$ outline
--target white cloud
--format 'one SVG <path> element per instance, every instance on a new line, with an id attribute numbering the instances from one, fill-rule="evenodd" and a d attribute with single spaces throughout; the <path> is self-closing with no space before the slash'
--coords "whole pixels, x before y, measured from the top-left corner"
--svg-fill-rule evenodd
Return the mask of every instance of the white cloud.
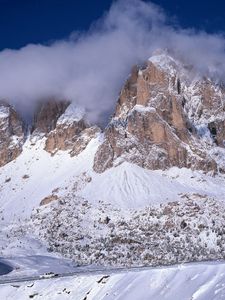
<path id="1" fill-rule="evenodd" d="M 5 50 L 0 53 L 0 98 L 7 99 L 24 111 L 29 112 L 40 99 L 51 97 L 70 99 L 79 105 L 85 106 L 91 121 L 96 122 L 102 122 L 106 116 L 113 111 L 118 94 L 133 64 L 144 62 L 156 48 L 166 48 L 172 51 L 186 62 L 195 65 L 196 69 L 204 73 L 214 70 L 221 79 L 225 74 L 225 38 L 221 35 L 214 35 L 192 30 L 184 30 L 172 25 L 167 25 L 168 19 L 165 13 L 156 5 L 138 0 L 121 0 L 113 4 L 109 12 L 97 22 L 93 24 L 88 32 L 83 34 L 75 33 L 67 40 L 54 42 L 50 45 L 29 45 L 19 50 Z"/>

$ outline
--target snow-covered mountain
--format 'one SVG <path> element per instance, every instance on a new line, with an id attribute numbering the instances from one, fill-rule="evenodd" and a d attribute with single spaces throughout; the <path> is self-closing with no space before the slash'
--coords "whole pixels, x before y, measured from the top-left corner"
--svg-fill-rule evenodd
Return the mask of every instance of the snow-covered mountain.
<path id="1" fill-rule="evenodd" d="M 1 239 L 0 256 L 55 253 L 71 259 L 80 264 L 117 265 L 155 265 L 212 259 L 220 259 L 225 257 L 225 206 L 224 201 L 225 189 L 225 89 L 222 84 L 209 77 L 204 76 L 165 52 L 156 52 L 145 65 L 134 67 L 121 92 L 115 108 L 115 113 L 104 130 L 86 120 L 85 110 L 68 101 L 49 100 L 40 103 L 34 115 L 32 126 L 28 126 L 21 118 L 14 108 L 4 102 L 0 103 L 0 210 Z"/>

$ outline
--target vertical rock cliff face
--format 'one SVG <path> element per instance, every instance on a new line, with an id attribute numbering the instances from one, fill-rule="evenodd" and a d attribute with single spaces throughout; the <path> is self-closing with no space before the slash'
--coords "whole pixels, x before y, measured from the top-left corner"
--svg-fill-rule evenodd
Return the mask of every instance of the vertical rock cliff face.
<path id="1" fill-rule="evenodd" d="M 55 126 L 54 130 L 50 131 L 47 137 L 45 148 L 45 150 L 53 154 L 59 150 L 68 150 L 72 156 L 77 155 L 86 148 L 87 145 L 90 141 L 100 130 L 96 125 L 91 127 L 88 123 L 84 118 L 84 110 L 77 108 L 74 104 L 70 104 L 67 108 L 64 114 L 61 115 L 58 119 Z"/>
<path id="2" fill-rule="evenodd" d="M 14 159 L 20 154 L 22 150 L 22 146 L 24 142 L 24 137 L 25 139 L 24 132 L 23 123 L 21 119 L 14 109 L 9 105 L 3 102 L 0 102 L 0 166 L 2 166 Z"/>
<path id="3" fill-rule="evenodd" d="M 151 57 L 143 68 L 134 66 L 130 75 L 121 92 L 115 109 L 115 113 L 104 132 L 104 138 L 95 155 L 93 168 L 97 172 L 103 173 L 106 169 L 126 161 L 131 162 L 148 169 L 165 169 L 173 166 L 184 167 L 206 171 L 225 171 L 225 161 L 221 164 L 220 158 L 224 155 L 222 150 L 225 146 L 225 89 L 223 85 L 216 84 L 208 78 L 204 78 L 196 73 L 193 68 L 186 67 L 179 61 L 174 59 L 166 53 L 160 53 Z M 101 132 L 97 126 L 91 126 L 85 119 L 85 111 L 76 107 L 68 101 L 49 100 L 39 104 L 34 117 L 31 133 L 31 139 L 35 140 L 45 137 L 45 145 L 44 149 L 53 155 L 60 150 L 68 151 L 71 156 L 77 155 L 84 150 L 89 142 Z M 14 159 L 21 152 L 24 139 L 23 122 L 12 107 L 2 103 L 0 107 L 0 166 Z"/>
<path id="4" fill-rule="evenodd" d="M 69 151 L 71 156 L 77 155 L 86 148 L 87 145 L 100 129 L 96 126 L 91 127 L 85 119 L 85 111 L 72 103 L 68 101 L 62 101 L 53 100 L 41 103 L 35 113 L 32 132 L 32 136 L 36 138 L 46 136 L 45 148 L 44 149 L 54 155 L 58 150 Z"/>
<path id="5" fill-rule="evenodd" d="M 50 101 L 41 102 L 35 112 L 33 121 L 32 132 L 34 134 L 48 134 L 50 131 L 55 129 L 58 118 L 63 114 L 70 103 L 67 101 L 48 100 Z"/>
<path id="6" fill-rule="evenodd" d="M 79 109 L 69 102 L 65 101 L 50 100 L 39 104 L 34 116 L 30 137 L 33 143 L 40 139 L 45 138 L 45 145 L 44 149 L 52 154 L 52 155 L 59 150 L 68 150 L 71 156 L 77 155 L 84 150 L 92 138 L 94 138 L 101 130 L 96 126 L 90 126 L 84 119 L 84 110 Z M 0 105 L 0 166 L 2 166 L 16 158 L 22 151 L 22 147 L 27 137 L 25 135 L 25 128 L 26 126 L 16 111 L 9 104 L 1 102 Z"/>
<path id="7" fill-rule="evenodd" d="M 195 74 L 190 74 L 189 70 L 184 67 L 167 54 L 162 53 L 151 57 L 144 68 L 133 68 L 132 72 L 121 92 L 114 116 L 105 131 L 105 137 L 95 156 L 94 167 L 95 172 L 102 172 L 116 164 L 127 161 L 137 164 L 142 167 L 150 169 L 165 169 L 173 166 L 184 167 L 209 171 L 215 171 L 218 167 L 216 162 L 209 154 L 209 145 L 224 147 L 225 94 L 223 88 L 215 84 L 208 79 L 201 79 Z M 209 134 L 208 149 L 199 132 L 199 127 L 204 127 Z"/>

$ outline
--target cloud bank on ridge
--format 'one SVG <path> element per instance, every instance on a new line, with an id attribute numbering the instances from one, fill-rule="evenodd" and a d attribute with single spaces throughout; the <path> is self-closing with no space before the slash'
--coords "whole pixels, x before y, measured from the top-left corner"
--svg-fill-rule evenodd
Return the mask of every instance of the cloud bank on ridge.
<path id="1" fill-rule="evenodd" d="M 77 104 L 85 107 L 87 115 L 91 122 L 103 123 L 113 110 L 119 92 L 133 65 L 142 63 L 158 48 L 166 48 L 182 59 L 186 63 L 194 65 L 197 70 L 203 74 L 215 74 L 221 79 L 225 78 L 225 39 L 223 35 L 198 32 L 192 29 L 184 30 L 178 26 L 172 24 L 166 14 L 161 8 L 150 2 L 144 2 L 140 0 L 120 0 L 112 4 L 108 12 L 99 20 L 92 25 L 88 32 L 82 33 L 73 32 L 67 40 L 60 40 L 48 45 L 30 44 L 18 50 L 7 49 L 0 52 L 0 99 L 6 99 L 26 113 L 30 113 L 38 101 L 51 97 L 70 100 Z"/>

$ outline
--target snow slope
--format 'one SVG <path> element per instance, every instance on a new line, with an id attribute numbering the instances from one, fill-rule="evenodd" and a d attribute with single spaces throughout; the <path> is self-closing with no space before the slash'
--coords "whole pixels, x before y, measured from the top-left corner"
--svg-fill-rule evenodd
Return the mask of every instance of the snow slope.
<path id="1" fill-rule="evenodd" d="M 0 286 L 0 291 L 1 299 L 19 300 L 32 298 L 32 295 L 35 299 L 56 300 L 72 299 L 81 300 L 101 300 L 105 299 L 110 300 L 175 300 L 221 300 L 225 299 L 225 263 L 199 263 L 163 268 L 157 268 L 141 271 L 132 271 L 114 274 L 85 275 L 67 278 L 62 278 L 22 283 L 4 285 Z"/>
<path id="2" fill-rule="evenodd" d="M 92 202 L 100 200 L 114 204 L 117 206 L 127 208 L 141 208 L 152 204 L 163 203 L 171 201 L 181 200 L 180 195 L 183 193 L 198 193 L 203 195 L 207 195 L 215 197 L 223 200 L 225 193 L 224 177 L 213 177 L 205 175 L 203 173 L 186 169 L 173 168 L 167 171 L 153 171 L 144 169 L 136 165 L 125 162 L 124 163 L 114 168 L 107 170 L 101 174 L 94 174 L 92 181 L 81 191 L 80 195 Z"/>
<path id="3" fill-rule="evenodd" d="M 63 124 L 67 124 L 68 125 L 74 123 L 72 122 L 77 122 L 81 120 L 84 116 L 85 114 L 85 110 L 82 108 L 78 107 L 73 103 L 69 105 L 66 110 L 59 118 L 57 121 L 57 125 Z"/>
<path id="4" fill-rule="evenodd" d="M 85 172 L 91 179 L 80 187 L 76 194 L 83 197 L 92 203 L 98 204 L 100 200 L 122 208 L 141 208 L 152 204 L 180 200 L 181 193 L 197 193 L 212 196 L 222 200 L 225 194 L 224 176 L 218 176 L 214 177 L 206 175 L 200 172 L 183 169 L 173 168 L 167 171 L 157 171 L 146 170 L 130 163 L 124 163 L 108 170 L 101 174 L 95 173 L 92 169 L 94 154 L 100 142 L 100 137 L 92 140 L 84 151 L 76 157 L 72 157 L 65 151 L 59 151 L 53 156 L 43 150 L 44 140 L 38 141 L 34 146 L 31 141 L 27 141 L 24 147 L 22 154 L 15 160 L 9 163 L 0 169 L 0 203 L 1 209 L 0 213 L 4 218 L 4 223 L 15 221 L 19 218 L 29 218 L 33 209 L 38 207 L 42 199 L 52 194 L 52 191 L 58 189 L 58 195 L 64 195 L 76 182 L 80 185 Z"/>
<path id="5" fill-rule="evenodd" d="M 33 146 L 29 140 L 25 145 L 22 154 L 15 160 L 0 169 L 0 205 L 3 212 L 5 222 L 7 221 L 11 223 L 13 219 L 29 217 L 33 208 L 38 207 L 42 199 L 50 194 L 55 189 L 59 187 L 62 189 L 68 186 L 70 181 L 74 180 L 74 177 L 91 168 L 94 153 L 98 144 L 97 140 L 92 140 L 85 151 L 83 151 L 79 157 L 71 158 L 67 152 L 60 151 L 53 157 L 47 152 L 43 150 L 44 140 L 38 142 Z"/>
<path id="6" fill-rule="evenodd" d="M 28 139 L 20 156 L 0 169 L 0 230 L 0 255 L 8 258 L 28 255 L 33 256 L 52 256 L 72 258 L 75 262 L 86 263 L 106 264 L 106 258 L 109 258 L 108 263 L 115 265 L 126 264 L 126 256 L 122 260 L 118 255 L 119 251 L 130 253 L 132 247 L 137 245 L 139 253 L 138 260 L 134 260 L 132 254 L 129 264 L 136 265 L 149 265 L 148 255 L 149 247 L 154 247 L 154 241 L 149 234 L 146 240 L 147 250 L 143 251 L 139 238 L 143 239 L 151 230 L 149 223 L 153 229 L 152 237 L 156 234 L 167 246 L 166 235 L 161 236 L 154 226 L 156 219 L 158 227 L 168 231 L 167 226 L 172 226 L 171 230 L 175 233 L 177 225 L 182 238 L 184 233 L 180 227 L 183 217 L 178 217 L 178 224 L 174 223 L 173 215 L 169 216 L 172 225 L 166 222 L 167 218 L 164 214 L 165 205 L 169 202 L 178 201 L 182 203 L 187 201 L 194 204 L 189 208 L 195 210 L 195 201 L 203 205 L 199 212 L 193 212 L 197 222 L 201 223 L 201 212 L 205 207 L 209 209 L 209 232 L 216 230 L 213 246 L 221 236 L 219 230 L 223 223 L 223 209 L 221 214 L 213 212 L 216 205 L 211 198 L 220 201 L 224 201 L 225 187 L 223 175 L 211 176 L 201 172 L 175 168 L 165 171 L 156 171 L 146 170 L 130 163 L 123 163 L 106 171 L 102 174 L 95 173 L 92 168 L 94 155 L 101 140 L 101 134 L 89 143 L 85 150 L 77 156 L 71 158 L 68 152 L 59 151 L 53 156 L 43 150 L 44 140 L 34 142 Z M 208 247 L 202 258 L 208 259 L 224 257 L 222 253 L 215 253 L 210 256 L 205 255 L 212 249 Z M 194 233 L 193 240 L 189 238 L 188 247 L 192 246 L 198 236 L 198 230 L 191 226 L 189 230 Z M 40 206 L 41 201 L 52 196 L 56 197 L 54 201 L 49 204 Z M 197 194 L 196 199 L 190 202 L 188 198 L 187 194 Z M 160 257 L 162 249 L 158 247 L 157 265 L 162 261 Z M 110 254 L 104 258 L 104 251 L 106 243 Z M 171 247 L 172 241 L 176 242 L 179 237 L 172 237 L 168 246 Z M 183 209 L 187 206 L 178 205 L 177 215 Z M 219 219 L 214 229 L 211 218 Z M 174 258 L 168 257 L 167 263 L 178 261 Z M 180 261 L 190 261 L 189 256 L 178 260 Z M 202 233 L 207 234 L 205 226 Z M 162 210 L 157 206 L 162 203 Z M 219 240 L 220 247 L 224 242 Z M 122 248 L 119 240 L 123 241 Z M 51 254 L 47 251 L 55 251 Z M 133 240 L 128 239 L 132 236 Z"/>

